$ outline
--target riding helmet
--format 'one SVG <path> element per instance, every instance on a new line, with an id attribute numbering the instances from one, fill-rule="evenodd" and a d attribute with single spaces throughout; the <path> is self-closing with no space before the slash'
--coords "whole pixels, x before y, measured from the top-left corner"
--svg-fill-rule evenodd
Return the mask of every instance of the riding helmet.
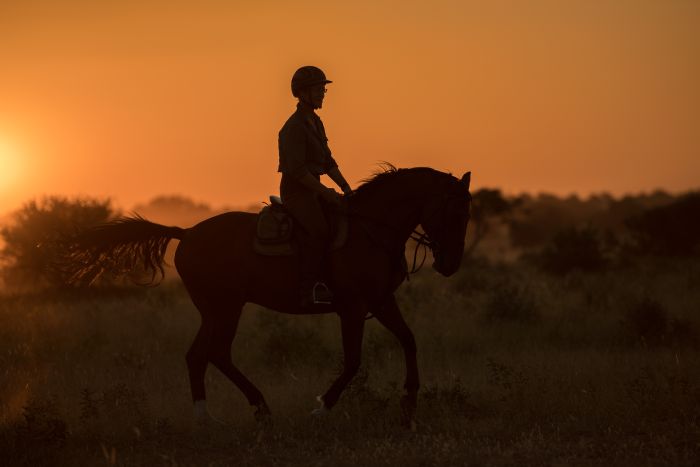
<path id="1" fill-rule="evenodd" d="M 305 88 L 319 84 L 325 84 L 332 83 L 332 81 L 328 80 L 323 72 L 320 68 L 313 66 L 303 66 L 296 71 L 293 76 L 291 82 L 291 90 L 294 97 L 298 97 L 298 92 Z"/>

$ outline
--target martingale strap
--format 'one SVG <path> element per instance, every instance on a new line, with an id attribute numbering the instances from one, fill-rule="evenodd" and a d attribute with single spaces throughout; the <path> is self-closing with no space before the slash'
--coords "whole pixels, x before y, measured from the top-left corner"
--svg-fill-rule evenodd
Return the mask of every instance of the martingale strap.
<path id="1" fill-rule="evenodd" d="M 427 249 L 433 250 L 434 244 L 430 239 L 426 233 L 422 233 L 415 230 L 414 231 L 409 238 L 416 242 L 414 249 L 413 259 L 411 268 L 407 270 L 406 281 L 410 280 L 410 275 L 418 272 L 423 266 L 427 257 Z M 423 255 L 420 264 L 416 267 L 418 251 L 421 246 L 423 247 Z"/>
<path id="2" fill-rule="evenodd" d="M 412 264 L 410 268 L 406 267 L 406 281 L 410 280 L 410 275 L 417 273 L 423 267 L 427 257 L 428 248 L 433 254 L 439 247 L 438 242 L 431 239 L 427 233 L 414 230 L 409 238 L 416 242 L 414 249 Z M 363 218 L 375 224 L 386 227 L 396 231 L 395 227 L 371 216 L 366 215 L 353 210 L 348 209 L 348 213 L 356 217 Z M 450 194 L 443 194 L 444 203 L 456 196 Z M 418 265 L 418 250 L 423 246 L 423 255 Z M 431 218 L 438 214 L 438 212 L 433 212 Z M 439 209 L 441 215 L 443 210 Z"/>
<path id="3" fill-rule="evenodd" d="M 410 280 L 410 275 L 417 273 L 423 266 L 427 258 L 427 249 L 434 251 L 437 246 L 437 243 L 431 240 L 427 233 L 414 230 L 408 238 L 416 242 L 414 250 L 413 259 L 411 267 L 406 269 L 406 280 Z M 397 230 L 394 226 L 373 217 L 358 212 L 354 210 L 348 210 L 348 213 L 353 216 L 367 220 L 375 224 L 388 228 L 392 230 Z M 386 249 L 382 242 L 377 240 L 365 227 L 366 233 L 377 243 L 381 246 Z M 418 250 L 423 246 L 423 254 L 419 265 L 418 262 Z"/>

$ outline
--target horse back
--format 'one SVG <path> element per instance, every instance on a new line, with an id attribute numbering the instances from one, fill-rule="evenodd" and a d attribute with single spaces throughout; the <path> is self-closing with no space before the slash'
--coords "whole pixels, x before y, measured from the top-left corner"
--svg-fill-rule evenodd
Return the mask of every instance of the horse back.
<path id="1" fill-rule="evenodd" d="M 199 265 L 206 263 L 215 265 L 227 260 L 233 260 L 247 249 L 250 249 L 249 245 L 255 229 L 255 224 L 257 215 L 253 213 L 235 211 L 220 214 L 205 220 L 188 229 L 177 248 L 175 256 L 175 264 L 179 273 L 183 276 L 182 268 L 191 263 Z"/>

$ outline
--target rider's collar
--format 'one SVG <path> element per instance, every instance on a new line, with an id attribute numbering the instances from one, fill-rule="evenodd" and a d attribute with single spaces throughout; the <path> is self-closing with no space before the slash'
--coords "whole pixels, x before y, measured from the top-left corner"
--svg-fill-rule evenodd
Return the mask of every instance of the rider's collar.
<path id="1" fill-rule="evenodd" d="M 300 100 L 297 104 L 297 110 L 305 114 L 309 114 L 315 116 L 317 116 L 313 108 L 309 105 L 301 101 Z"/>

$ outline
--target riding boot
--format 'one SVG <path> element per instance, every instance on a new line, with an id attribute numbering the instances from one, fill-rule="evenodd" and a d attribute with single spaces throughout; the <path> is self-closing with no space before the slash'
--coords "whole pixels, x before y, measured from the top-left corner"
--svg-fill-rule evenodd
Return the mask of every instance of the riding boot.
<path id="1" fill-rule="evenodd" d="M 328 286 L 320 279 L 323 256 L 323 249 L 319 248 L 315 245 L 308 243 L 301 247 L 300 256 L 300 284 L 301 304 L 302 308 L 318 305 L 330 305 L 334 296 Z"/>
<path id="2" fill-rule="evenodd" d="M 329 242 L 330 232 L 318 195 L 309 191 L 298 191 L 290 190 L 291 182 L 285 185 L 285 180 L 290 181 L 283 176 L 283 181 L 281 185 L 281 193 L 283 201 L 288 211 L 295 220 L 295 238 L 299 253 L 299 281 L 302 308 L 330 304 L 332 300 L 332 293 L 322 279 L 323 258 Z"/>

